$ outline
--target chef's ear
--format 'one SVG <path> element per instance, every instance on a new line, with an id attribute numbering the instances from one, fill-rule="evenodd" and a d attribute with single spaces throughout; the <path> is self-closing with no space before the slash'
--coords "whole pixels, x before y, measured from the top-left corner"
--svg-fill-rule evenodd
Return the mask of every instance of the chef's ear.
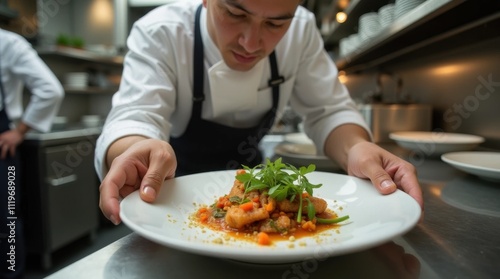
<path id="1" fill-rule="evenodd" d="M 207 1 L 209 0 L 203 0 L 203 5 L 206 9 L 207 7 Z"/>

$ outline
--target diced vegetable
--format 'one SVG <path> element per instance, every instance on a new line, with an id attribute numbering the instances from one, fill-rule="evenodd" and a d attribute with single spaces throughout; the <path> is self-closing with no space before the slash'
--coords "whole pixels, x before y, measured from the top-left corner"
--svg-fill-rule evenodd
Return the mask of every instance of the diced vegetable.
<path id="1" fill-rule="evenodd" d="M 251 201 L 249 202 L 247 202 L 239 205 L 239 207 L 245 211 L 249 211 L 253 209 L 253 202 Z"/>
<path id="2" fill-rule="evenodd" d="M 270 238 L 268 234 L 264 232 L 259 232 L 257 235 L 257 243 L 261 245 L 270 245 L 271 243 Z"/>
<path id="3" fill-rule="evenodd" d="M 349 217 L 348 215 L 340 217 L 331 219 L 317 218 L 316 219 L 318 223 L 328 224 L 332 224 L 341 222 L 346 220 L 350 218 Z"/>

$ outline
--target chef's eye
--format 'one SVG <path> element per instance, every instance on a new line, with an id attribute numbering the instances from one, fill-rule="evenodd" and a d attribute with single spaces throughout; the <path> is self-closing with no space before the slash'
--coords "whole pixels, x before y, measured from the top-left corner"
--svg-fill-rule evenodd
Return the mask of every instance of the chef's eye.
<path id="1" fill-rule="evenodd" d="M 245 16 L 245 14 L 239 12 L 233 11 L 229 10 L 231 9 L 226 9 L 226 13 L 231 17 L 238 19 L 244 18 Z"/>
<path id="2" fill-rule="evenodd" d="M 266 23 L 269 27 L 274 29 L 278 29 L 284 26 L 284 24 L 282 23 L 278 23 L 269 21 L 269 22 Z"/>

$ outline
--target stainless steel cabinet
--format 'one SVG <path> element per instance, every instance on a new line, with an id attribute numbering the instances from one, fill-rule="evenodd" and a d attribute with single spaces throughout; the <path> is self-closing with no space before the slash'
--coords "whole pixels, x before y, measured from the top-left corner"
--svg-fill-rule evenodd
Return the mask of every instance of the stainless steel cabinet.
<path id="1" fill-rule="evenodd" d="M 95 137 L 86 136 L 45 141 L 31 140 L 26 140 L 21 147 L 22 159 L 23 163 L 22 206 L 25 228 L 25 234 L 28 253 L 40 256 L 42 267 L 48 269 L 51 265 L 51 254 L 58 249 L 80 238 L 87 236 L 93 241 L 99 224 L 98 201 L 98 184 L 93 165 L 95 141 Z"/>

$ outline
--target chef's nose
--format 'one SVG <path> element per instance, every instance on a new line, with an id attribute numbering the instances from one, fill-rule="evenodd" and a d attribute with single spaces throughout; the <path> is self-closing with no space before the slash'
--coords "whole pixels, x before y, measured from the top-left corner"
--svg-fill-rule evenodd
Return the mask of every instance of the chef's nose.
<path id="1" fill-rule="evenodd" d="M 251 24 L 246 27 L 242 33 L 239 39 L 239 44 L 249 53 L 253 53 L 259 50 L 260 49 L 262 40 L 261 35 L 262 35 L 260 26 L 256 24 Z"/>

